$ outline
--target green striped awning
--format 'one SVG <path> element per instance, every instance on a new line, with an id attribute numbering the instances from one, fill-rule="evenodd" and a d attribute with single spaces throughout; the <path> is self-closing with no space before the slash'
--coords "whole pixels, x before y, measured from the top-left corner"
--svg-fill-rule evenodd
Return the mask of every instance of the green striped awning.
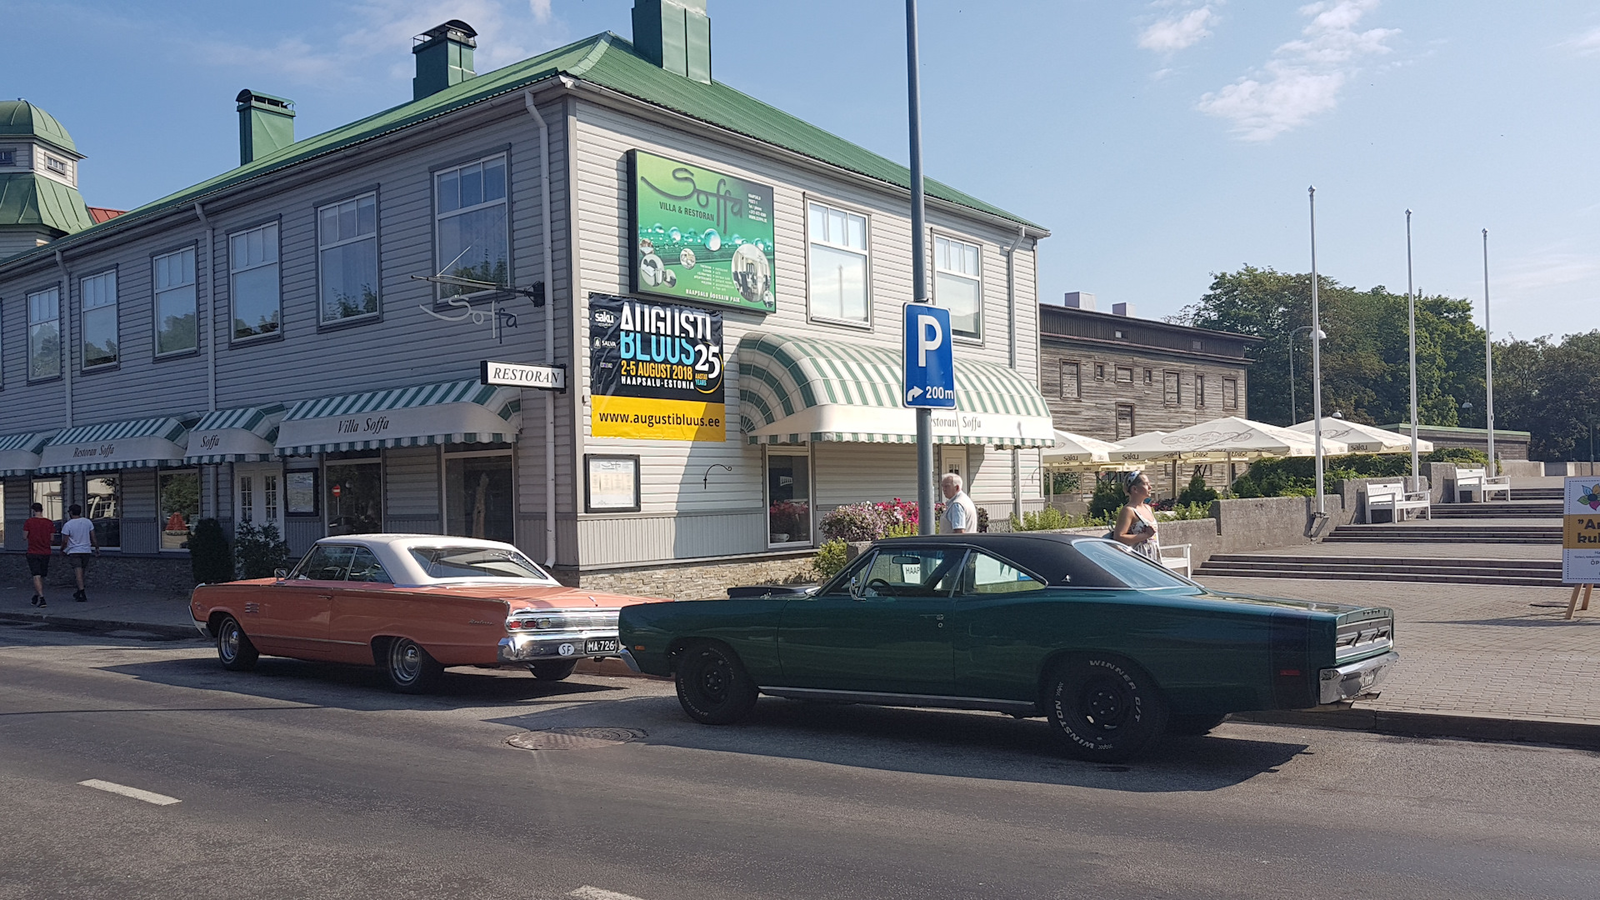
<path id="1" fill-rule="evenodd" d="M 42 450 L 38 472 L 42 474 L 178 465 L 183 463 L 187 430 L 177 418 L 159 417 L 75 427 L 60 432 Z"/>
<path id="2" fill-rule="evenodd" d="M 262 406 L 213 411 L 207 414 L 190 430 L 185 458 L 187 462 L 210 464 L 240 462 L 262 462 L 274 459 L 278 425 L 284 413 L 284 405 Z"/>
<path id="3" fill-rule="evenodd" d="M 56 432 L 47 430 L 42 432 L 24 433 L 0 436 L 0 477 L 24 476 L 31 475 L 40 464 L 40 453 Z"/>
<path id="4" fill-rule="evenodd" d="M 521 427 L 520 404 L 521 389 L 482 385 L 477 378 L 298 401 L 280 422 L 276 453 L 287 455 L 447 443 L 510 443 L 516 440 Z"/>
<path id="5" fill-rule="evenodd" d="M 915 443 L 915 411 L 903 406 L 902 362 L 899 348 L 749 331 L 740 341 L 737 352 L 741 428 L 750 443 L 861 442 Z M 1053 446 L 1054 434 L 1048 407 L 1033 383 L 1014 370 L 999 365 L 958 359 L 955 364 L 956 410 L 934 410 L 934 442 L 948 444 L 982 444 L 1013 447 Z"/>

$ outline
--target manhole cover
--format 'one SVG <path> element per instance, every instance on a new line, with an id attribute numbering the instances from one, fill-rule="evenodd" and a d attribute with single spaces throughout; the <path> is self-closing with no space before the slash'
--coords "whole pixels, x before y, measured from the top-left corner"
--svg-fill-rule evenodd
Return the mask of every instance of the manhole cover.
<path id="1" fill-rule="evenodd" d="M 510 746 L 528 750 L 565 750 L 597 748 L 635 741 L 645 737 L 647 732 L 639 729 L 612 727 L 562 727 L 538 731 L 528 731 L 510 738 L 506 741 Z"/>

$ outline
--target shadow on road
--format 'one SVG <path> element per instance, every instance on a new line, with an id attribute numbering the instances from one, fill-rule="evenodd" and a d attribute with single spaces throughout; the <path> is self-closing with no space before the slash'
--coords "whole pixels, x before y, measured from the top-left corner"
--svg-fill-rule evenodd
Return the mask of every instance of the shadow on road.
<path id="1" fill-rule="evenodd" d="M 737 726 L 702 726 L 685 718 L 674 696 L 630 697 L 606 703 L 587 704 L 491 720 L 525 730 L 580 726 L 631 727 L 647 732 L 642 743 L 717 752 L 807 760 L 827 764 L 942 776 L 1075 786 L 1136 792 L 1214 791 L 1272 772 L 1301 755 L 1315 754 L 1304 744 L 1234 737 L 1251 726 L 1222 725 L 1220 737 L 1168 737 L 1141 757 L 1124 765 L 1091 764 L 1067 757 L 1049 725 L 1041 719 L 1016 719 L 1002 714 L 825 704 L 762 697 L 751 717 Z"/>

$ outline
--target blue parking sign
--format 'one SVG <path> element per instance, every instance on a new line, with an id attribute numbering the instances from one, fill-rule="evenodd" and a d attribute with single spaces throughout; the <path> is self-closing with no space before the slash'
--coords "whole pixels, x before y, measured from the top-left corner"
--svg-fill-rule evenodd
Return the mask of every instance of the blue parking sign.
<path id="1" fill-rule="evenodd" d="M 925 303 L 906 303 L 904 309 L 903 404 L 915 408 L 955 408 L 956 402 L 949 310 Z"/>

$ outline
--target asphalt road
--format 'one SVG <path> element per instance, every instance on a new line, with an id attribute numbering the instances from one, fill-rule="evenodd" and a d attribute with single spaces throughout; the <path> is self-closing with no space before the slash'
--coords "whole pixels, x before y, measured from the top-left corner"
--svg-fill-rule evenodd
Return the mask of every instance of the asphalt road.
<path id="1" fill-rule="evenodd" d="M 415 699 L 385 692 L 370 671 L 264 658 L 256 673 L 224 673 L 201 643 L 80 634 L 0 622 L 0 898 L 479 897 L 675 900 L 775 898 L 1523 898 L 1600 896 L 1600 754 L 1546 747 L 1407 739 L 1358 733 L 1227 723 L 1207 738 L 1170 739 L 1148 758 L 1127 766 L 1090 765 L 1061 757 L 1043 723 L 998 715 L 818 705 L 763 699 L 750 724 L 713 729 L 685 719 L 667 682 L 588 675 L 549 685 L 522 673 L 451 669 L 441 694 Z M 507 741 L 528 731 L 565 749 L 519 750 Z M 623 734 L 549 729 L 632 728 L 638 739 L 613 744 Z"/>

